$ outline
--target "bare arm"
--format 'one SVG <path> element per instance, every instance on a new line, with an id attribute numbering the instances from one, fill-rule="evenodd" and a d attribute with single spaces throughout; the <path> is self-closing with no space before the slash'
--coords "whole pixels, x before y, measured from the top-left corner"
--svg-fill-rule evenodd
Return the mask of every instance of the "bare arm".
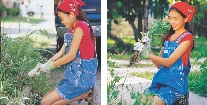
<path id="1" fill-rule="evenodd" d="M 188 39 L 187 41 L 182 42 L 176 49 L 169 57 L 170 58 L 163 58 L 159 56 L 154 56 L 156 55 L 150 54 L 149 60 L 150 59 L 154 62 L 156 62 L 156 64 L 163 65 L 167 67 L 169 67 L 177 61 L 185 52 L 191 45 L 191 43 Z"/>
<path id="2" fill-rule="evenodd" d="M 53 63 L 54 66 L 59 66 L 67 63 L 75 59 L 77 51 L 78 51 L 79 47 L 83 34 L 83 32 L 81 28 L 76 28 L 75 32 L 74 33 L 72 42 L 70 48 L 69 53 L 66 54 L 66 55 L 54 62 Z"/>
<path id="3" fill-rule="evenodd" d="M 65 50 L 66 48 L 64 44 L 63 45 L 60 51 L 54 55 L 51 59 L 52 60 L 56 60 L 60 58 L 65 52 Z"/>
<path id="4" fill-rule="evenodd" d="M 159 70 L 161 65 L 155 61 L 152 61 L 156 66 Z M 159 55 L 159 57 L 162 57 L 162 53 L 163 49 L 161 48 Z M 152 52 L 151 53 L 152 55 L 156 55 Z"/>

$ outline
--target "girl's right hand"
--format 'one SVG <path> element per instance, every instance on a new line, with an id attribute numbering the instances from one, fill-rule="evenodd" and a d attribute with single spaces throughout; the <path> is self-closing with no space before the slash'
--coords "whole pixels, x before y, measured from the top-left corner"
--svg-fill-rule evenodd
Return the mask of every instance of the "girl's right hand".
<path id="1" fill-rule="evenodd" d="M 134 50 L 141 52 L 144 46 L 144 44 L 140 42 L 136 42 L 134 45 Z"/>
<path id="2" fill-rule="evenodd" d="M 28 75 L 31 77 L 38 76 L 42 70 L 41 71 L 42 67 L 42 64 L 40 63 L 38 63 L 35 68 L 30 71 L 29 71 Z"/>

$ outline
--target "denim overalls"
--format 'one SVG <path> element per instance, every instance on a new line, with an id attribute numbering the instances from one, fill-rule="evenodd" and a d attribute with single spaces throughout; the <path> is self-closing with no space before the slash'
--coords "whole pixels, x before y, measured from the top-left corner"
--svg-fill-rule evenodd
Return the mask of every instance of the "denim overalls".
<path id="1" fill-rule="evenodd" d="M 95 85 L 96 78 L 96 74 L 98 63 L 97 57 L 95 55 L 95 58 L 85 59 L 80 58 L 80 52 L 78 49 L 76 56 L 76 58 L 72 61 L 66 64 L 66 70 L 64 71 L 64 75 L 65 77 L 55 86 L 57 86 L 56 90 L 59 94 L 60 96 L 69 101 L 85 93 Z M 66 46 L 66 54 L 69 52 L 71 44 L 73 37 L 73 33 L 66 33 L 64 36 L 64 42 Z M 81 101 L 80 99 L 79 102 Z"/>
<path id="2" fill-rule="evenodd" d="M 146 90 L 145 89 L 145 93 L 152 92 L 156 95 L 160 97 L 167 105 L 171 105 L 176 101 L 182 97 L 187 93 L 188 89 L 188 84 L 187 77 L 190 70 L 190 63 L 188 59 L 188 67 L 183 65 L 182 58 L 181 56 L 171 67 L 166 67 L 162 65 L 161 66 L 159 71 L 154 75 L 152 83 L 150 87 Z M 169 58 L 169 57 L 175 50 L 178 46 L 181 39 L 185 36 L 191 33 L 187 32 L 186 32 L 179 36 L 179 38 L 175 41 L 165 41 L 164 44 L 162 55 L 163 58 Z"/>

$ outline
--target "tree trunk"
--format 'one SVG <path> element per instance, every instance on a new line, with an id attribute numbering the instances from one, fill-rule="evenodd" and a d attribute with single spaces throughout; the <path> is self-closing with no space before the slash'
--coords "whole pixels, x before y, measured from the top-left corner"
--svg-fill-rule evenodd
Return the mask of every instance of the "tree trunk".
<path id="1" fill-rule="evenodd" d="M 142 23 L 142 19 L 143 15 L 142 16 L 141 12 L 139 12 L 138 17 L 138 32 L 139 30 L 138 35 L 139 35 L 138 38 L 141 39 L 141 33 L 139 33 L 143 31 Z"/>
<path id="2" fill-rule="evenodd" d="M 148 18 L 149 6 L 149 2 L 150 1 L 146 0 L 144 8 L 144 32 L 146 33 L 148 30 Z"/>
<path id="3" fill-rule="evenodd" d="M 139 33 L 139 31 L 136 27 L 134 23 L 134 21 L 132 21 L 128 16 L 127 19 L 132 28 L 134 33 L 136 43 L 138 41 L 138 37 L 139 39 L 141 37 Z"/>
<path id="4" fill-rule="evenodd" d="M 109 31 L 107 31 L 107 37 L 109 37 L 115 41 L 116 41 L 117 45 L 119 45 L 125 48 L 126 51 L 133 51 L 133 50 L 132 46 L 131 46 L 127 44 L 115 35 L 111 34 L 111 32 Z"/>

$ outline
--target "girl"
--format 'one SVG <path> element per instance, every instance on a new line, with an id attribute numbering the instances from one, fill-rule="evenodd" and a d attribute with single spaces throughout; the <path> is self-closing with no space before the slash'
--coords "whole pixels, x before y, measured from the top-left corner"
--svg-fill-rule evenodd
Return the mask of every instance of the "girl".
<path id="1" fill-rule="evenodd" d="M 27 17 L 27 9 L 26 11 L 27 8 L 24 2 L 25 1 L 22 1 L 19 7 L 20 9 L 20 13 L 21 17 L 24 21 L 25 18 L 28 22 L 29 20 Z"/>
<path id="2" fill-rule="evenodd" d="M 41 67 L 42 72 L 43 71 L 48 71 L 54 68 L 54 67 L 66 64 L 66 69 L 64 73 L 65 78 L 64 78 L 56 85 L 55 90 L 53 90 L 47 93 L 43 98 L 41 102 L 41 105 L 66 105 L 74 101 L 79 101 L 79 102 L 83 99 L 85 99 L 88 104 L 91 105 L 92 100 L 92 89 L 95 84 L 96 77 L 96 73 L 98 64 L 95 51 L 95 38 L 91 25 L 90 25 L 85 13 L 84 13 L 80 7 L 81 6 L 85 5 L 84 2 L 80 1 L 81 0 L 76 1 L 72 0 L 63 0 L 59 5 L 57 8 L 57 12 L 59 17 L 61 18 L 62 22 L 70 31 L 64 35 L 64 43 L 60 51 L 57 53 Z M 66 55 L 61 58 L 60 58 L 64 53 L 66 51 Z"/>
<path id="3" fill-rule="evenodd" d="M 184 2 L 178 2 L 171 6 L 169 10 L 169 23 L 171 24 L 171 28 L 169 32 L 164 36 L 163 41 L 162 48 L 160 52 L 159 56 L 155 56 L 151 51 L 149 47 L 147 48 L 143 48 L 142 53 L 141 51 L 141 56 L 145 58 L 149 58 L 160 70 L 157 72 L 153 78 L 151 86 L 147 89 L 146 89 L 144 93 L 147 94 L 153 91 L 154 95 L 153 97 L 149 97 L 147 98 L 151 100 L 152 104 L 153 105 L 171 105 L 186 94 L 188 90 L 188 86 L 187 77 L 190 70 L 190 64 L 189 59 L 190 53 L 193 48 L 194 44 L 192 32 L 189 29 L 189 23 L 193 18 L 195 11 L 190 5 Z M 147 97 L 146 96 L 142 99 L 146 99 Z"/>

